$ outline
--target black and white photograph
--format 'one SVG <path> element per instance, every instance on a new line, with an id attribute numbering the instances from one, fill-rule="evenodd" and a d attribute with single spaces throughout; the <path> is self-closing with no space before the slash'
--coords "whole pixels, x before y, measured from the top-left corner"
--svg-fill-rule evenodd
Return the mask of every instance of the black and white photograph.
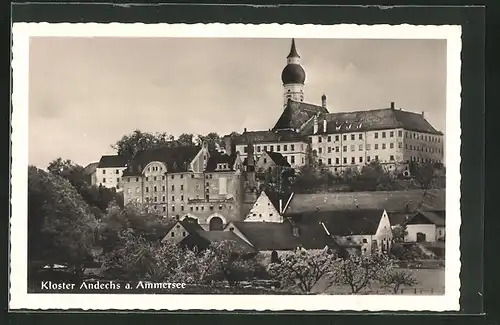
<path id="1" fill-rule="evenodd" d="M 459 235 L 460 223 L 460 26 L 379 26 L 211 25 L 201 28 L 187 25 L 67 24 L 14 24 L 13 75 L 11 308 L 168 309 L 337 310 L 457 310 L 460 285 Z"/>

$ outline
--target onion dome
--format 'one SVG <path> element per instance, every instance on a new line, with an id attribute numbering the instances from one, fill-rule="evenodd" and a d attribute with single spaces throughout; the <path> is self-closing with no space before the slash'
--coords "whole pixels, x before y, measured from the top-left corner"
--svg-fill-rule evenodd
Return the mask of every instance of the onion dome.
<path id="1" fill-rule="evenodd" d="M 281 78 L 284 85 L 287 84 L 304 84 L 305 80 L 305 71 L 299 63 L 299 59 L 300 57 L 297 52 L 295 45 L 295 41 L 292 40 L 291 50 L 287 58 L 289 63 L 285 67 L 282 72 Z"/>

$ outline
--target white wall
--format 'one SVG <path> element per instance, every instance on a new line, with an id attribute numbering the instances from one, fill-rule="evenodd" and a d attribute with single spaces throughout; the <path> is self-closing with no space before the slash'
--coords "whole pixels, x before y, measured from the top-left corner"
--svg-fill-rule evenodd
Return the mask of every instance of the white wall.
<path id="1" fill-rule="evenodd" d="M 115 188 L 119 185 L 118 191 L 122 190 L 121 181 L 122 174 L 126 167 L 111 167 L 109 168 L 96 168 L 96 184 L 97 186 L 101 185 L 107 188 Z"/>
<path id="2" fill-rule="evenodd" d="M 415 225 L 407 225 L 407 230 L 408 234 L 405 239 L 406 242 L 416 242 L 417 240 L 417 233 L 421 233 L 425 234 L 425 241 L 430 242 L 435 242 L 436 240 L 436 226 L 433 224 L 425 224 L 417 225 L 419 224 Z"/>
<path id="3" fill-rule="evenodd" d="M 247 222 L 276 222 L 280 223 L 283 222 L 283 218 L 278 211 L 271 202 L 265 192 L 262 192 L 254 204 L 252 208 L 244 221 Z M 287 203 L 283 202 L 283 206 Z"/>

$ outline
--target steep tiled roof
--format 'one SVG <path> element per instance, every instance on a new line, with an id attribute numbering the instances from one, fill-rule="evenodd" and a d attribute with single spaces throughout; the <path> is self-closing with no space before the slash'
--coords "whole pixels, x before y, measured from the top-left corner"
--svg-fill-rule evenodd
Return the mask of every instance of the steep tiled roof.
<path id="1" fill-rule="evenodd" d="M 180 221 L 181 225 L 190 233 L 204 231 L 202 227 L 199 224 L 196 219 L 191 219 L 193 218 L 186 217 Z"/>
<path id="2" fill-rule="evenodd" d="M 297 224 L 299 236 L 294 236 L 293 226 L 288 220 L 282 223 L 250 222 L 233 222 L 237 229 L 259 250 L 291 250 L 301 246 L 307 249 L 321 249 L 328 245 L 335 245 L 333 239 L 328 236 L 320 224 Z"/>
<path id="3" fill-rule="evenodd" d="M 279 205 L 279 201 L 282 200 L 282 207 L 284 208 L 287 202 L 290 197 L 291 193 L 278 193 L 271 191 L 267 190 L 264 192 L 278 212 L 279 211 L 280 211 Z"/>
<path id="4" fill-rule="evenodd" d="M 182 240 L 181 244 L 191 248 L 197 247 L 199 249 L 205 249 L 209 247 L 211 243 L 219 243 L 225 241 L 230 241 L 234 243 L 235 253 L 255 253 L 256 249 L 250 245 L 234 233 L 225 231 L 201 231 L 203 232 L 192 233 Z"/>
<path id="5" fill-rule="evenodd" d="M 330 211 L 313 211 L 291 216 L 297 223 L 303 225 L 304 228 L 309 228 L 308 225 L 314 225 L 323 223 L 326 227 L 331 235 L 336 236 L 363 235 L 373 235 L 376 233 L 383 211 L 384 210 L 370 209 L 365 210 Z"/>
<path id="6" fill-rule="evenodd" d="M 437 226 L 445 226 L 445 218 L 440 216 L 439 214 L 433 211 L 418 211 L 418 212 L 414 214 L 407 220 L 406 224 L 433 224 Z"/>
<path id="7" fill-rule="evenodd" d="M 104 168 L 121 167 L 125 167 L 127 162 L 125 158 L 121 156 L 115 155 L 105 155 L 103 156 L 102 156 L 98 164 L 97 168 Z"/>
<path id="8" fill-rule="evenodd" d="M 308 138 L 293 131 L 268 131 L 249 131 L 245 132 L 238 136 L 234 136 L 234 143 L 237 145 L 252 143 L 254 144 L 263 143 L 276 142 L 299 141 L 307 141 Z"/>
<path id="9" fill-rule="evenodd" d="M 123 176 L 140 175 L 142 170 L 139 169 L 147 166 L 151 161 L 159 161 L 165 163 L 169 173 L 184 172 L 188 170 L 190 162 L 191 162 L 202 147 L 197 146 L 184 146 L 180 147 L 163 147 L 145 151 L 138 154 L 129 165 L 131 166 L 124 171 Z"/>
<path id="10" fill-rule="evenodd" d="M 287 160 L 284 156 L 279 153 L 275 152 L 266 151 L 266 152 L 270 158 L 277 166 L 286 167 L 291 167 Z"/>
<path id="11" fill-rule="evenodd" d="M 286 107 L 273 128 L 273 130 L 288 129 L 300 129 L 304 123 L 305 123 L 315 115 L 318 114 L 326 114 L 330 112 L 324 107 L 306 103 L 289 100 Z"/>
<path id="12" fill-rule="evenodd" d="M 223 163 L 227 163 L 229 167 L 230 170 L 233 170 L 233 166 L 235 162 L 237 156 L 236 153 L 229 155 L 215 151 L 211 152 L 210 151 L 210 156 L 207 162 L 206 171 L 210 171 L 211 172 L 216 170 L 217 164 Z"/>
<path id="13" fill-rule="evenodd" d="M 358 209 L 385 209 L 389 212 L 412 212 L 419 208 L 425 211 L 445 211 L 445 189 L 433 189 L 428 191 L 418 190 L 393 191 L 353 192 L 320 193 L 316 194 L 295 194 L 285 214 L 301 213 L 303 212 L 314 211 L 318 208 L 322 211 L 355 210 Z"/>
<path id="14" fill-rule="evenodd" d="M 389 108 L 379 109 L 360 111 L 331 113 L 318 116 L 318 133 L 325 133 L 323 127 L 324 120 L 327 121 L 327 133 L 361 132 L 371 130 L 377 130 L 397 128 L 404 128 L 405 130 L 435 134 L 443 134 L 437 130 L 420 114 L 402 110 Z M 313 134 L 314 119 L 310 119 L 301 132 L 305 134 Z"/>

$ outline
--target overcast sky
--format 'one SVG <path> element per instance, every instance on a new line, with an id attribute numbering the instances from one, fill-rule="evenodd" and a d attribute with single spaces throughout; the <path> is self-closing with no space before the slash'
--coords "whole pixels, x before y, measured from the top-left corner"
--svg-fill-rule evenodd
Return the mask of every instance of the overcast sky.
<path id="1" fill-rule="evenodd" d="M 283 90 L 280 77 L 290 48 L 290 39 L 270 39 L 122 38 L 32 38 L 30 44 L 29 132 L 29 163 L 44 168 L 56 157 L 68 158 L 82 165 L 99 160 L 101 155 L 114 153 L 110 145 L 135 129 L 151 132 L 165 132 L 177 136 L 182 133 L 206 134 L 213 131 L 224 134 L 234 131 L 270 129 L 283 110 Z M 305 102 L 321 104 L 320 96 L 325 92 L 330 112 L 374 109 L 388 107 L 393 100 L 397 107 L 416 112 L 425 111 L 425 116 L 437 129 L 445 132 L 446 82 L 446 40 L 351 40 L 297 39 L 296 44 L 306 75 Z"/>

